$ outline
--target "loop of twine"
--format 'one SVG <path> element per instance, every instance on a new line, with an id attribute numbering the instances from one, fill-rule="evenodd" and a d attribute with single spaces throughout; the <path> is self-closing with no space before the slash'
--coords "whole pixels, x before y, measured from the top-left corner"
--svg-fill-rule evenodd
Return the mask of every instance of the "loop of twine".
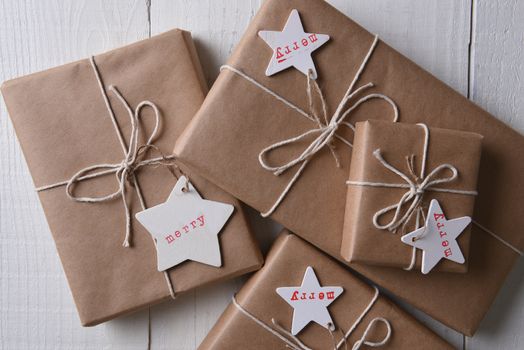
<path id="1" fill-rule="evenodd" d="M 379 347 L 388 343 L 392 333 L 391 323 L 386 319 L 382 317 L 375 317 L 370 321 L 361 337 L 353 345 L 352 350 L 358 350 L 364 345 L 372 347 Z M 269 325 L 249 312 L 239 304 L 234 295 L 231 302 L 240 312 L 286 344 L 286 347 L 295 350 L 314 350 L 304 344 L 301 340 L 283 327 L 273 318 L 271 319 L 273 326 Z M 342 333 L 342 338 L 337 345 L 334 333 L 337 327 L 333 323 L 328 324 L 328 328 L 333 344 L 333 350 L 338 350 L 342 345 L 347 350 L 347 340 L 368 313 L 378 299 L 379 293 L 377 288 L 373 287 L 375 292 L 373 298 L 364 310 L 359 316 L 348 331 L 344 333 L 341 328 L 337 328 Z M 379 321 L 385 324 L 387 331 L 383 339 L 379 341 L 371 341 L 367 339 L 372 329 Z"/>
<path id="2" fill-rule="evenodd" d="M 160 113 L 158 107 L 153 103 L 147 100 L 140 102 L 133 111 L 130 106 L 116 87 L 110 84 L 109 89 L 115 95 L 125 108 L 131 121 L 131 133 L 129 147 L 125 142 L 110 103 L 93 56 L 89 58 L 107 109 L 109 113 L 124 153 L 124 158 L 121 162 L 113 164 L 104 163 L 88 166 L 78 171 L 68 180 L 37 188 L 36 191 L 42 191 L 66 185 L 66 194 L 68 198 L 76 202 L 95 203 L 107 202 L 121 197 L 124 207 L 126 222 L 126 229 L 125 236 L 122 246 L 129 247 L 131 243 L 131 211 L 126 193 L 126 183 L 130 183 L 135 188 L 141 204 L 145 211 L 146 205 L 136 179 L 135 174 L 138 169 L 148 166 L 164 166 L 170 168 L 170 172 L 174 166 L 182 175 L 182 171 L 175 162 L 175 157 L 171 155 L 165 156 L 153 142 L 156 138 L 160 127 Z M 118 184 L 118 189 L 107 195 L 82 197 L 74 194 L 75 184 L 87 180 L 97 178 L 114 173 Z M 146 106 L 153 110 L 155 118 L 155 125 L 145 144 L 139 146 L 140 122 L 141 112 Z M 160 157 L 142 159 L 144 154 L 150 148 L 160 153 Z"/>
<path id="3" fill-rule="evenodd" d="M 379 347 L 384 345 L 388 342 L 391 335 L 392 330 L 389 321 L 382 317 L 378 317 L 371 320 L 371 321 L 366 328 L 361 338 L 354 343 L 352 350 L 358 350 L 363 345 L 374 347 Z M 381 322 L 386 325 L 387 329 L 386 336 L 380 341 L 374 342 L 366 340 L 367 336 L 371 331 L 374 325 L 379 322 Z"/>
<path id="4" fill-rule="evenodd" d="M 424 134 L 424 144 L 423 148 L 420 175 L 417 175 L 414 168 L 414 154 L 406 157 L 407 163 L 407 167 L 411 177 L 393 166 L 385 160 L 380 149 L 374 150 L 373 155 L 380 163 L 384 167 L 402 179 L 406 183 L 392 183 L 361 181 L 347 181 L 346 185 L 388 188 L 406 188 L 407 190 L 396 203 L 378 210 L 373 216 L 373 225 L 378 229 L 383 229 L 395 233 L 400 228 L 404 229 L 407 224 L 416 213 L 416 229 L 420 228 L 420 217 L 424 216 L 423 203 L 423 198 L 426 191 L 431 191 L 474 196 L 478 195 L 477 191 L 461 190 L 433 187 L 437 185 L 449 183 L 457 179 L 459 174 L 457 169 L 452 165 L 447 163 L 441 164 L 436 167 L 426 176 L 425 171 L 427 160 L 429 141 L 429 128 L 424 123 L 419 123 L 418 126 L 422 127 Z M 393 217 L 386 224 L 380 224 L 380 218 L 393 210 L 394 212 Z M 416 259 L 416 248 L 413 246 L 411 261 L 409 266 L 404 270 L 410 270 L 414 267 Z M 425 229 L 420 234 L 413 238 L 414 241 L 422 238 L 427 234 Z M 448 171 L 452 174 L 448 176 L 438 176 L 444 171 Z M 403 208 L 409 204 L 408 209 L 403 212 Z"/>
<path id="5" fill-rule="evenodd" d="M 160 126 L 160 111 L 155 104 L 147 100 L 142 101 L 133 110 L 116 87 L 111 84 L 108 89 L 115 95 L 122 104 L 127 112 L 131 122 L 131 133 L 129 147 L 126 143 L 118 124 L 94 58 L 90 56 L 90 63 L 95 75 L 97 83 L 124 154 L 124 159 L 118 163 L 104 163 L 88 166 L 78 171 L 68 180 L 36 188 L 37 192 L 65 186 L 66 194 L 68 198 L 76 202 L 93 203 L 99 203 L 121 198 L 123 203 L 126 220 L 126 231 L 123 246 L 128 248 L 131 244 L 131 209 L 128 203 L 126 184 L 129 183 L 135 190 L 143 210 L 148 209 L 135 175 L 140 168 L 151 166 L 160 166 L 165 167 L 177 178 L 176 170 L 187 179 L 184 190 L 188 189 L 189 178 L 176 163 L 174 155 L 164 155 L 158 147 L 153 143 L 157 136 Z M 118 187 L 114 192 L 99 196 L 91 196 L 83 197 L 75 195 L 74 188 L 77 183 L 101 177 L 110 174 L 115 174 Z M 139 146 L 140 120 L 142 110 L 147 107 L 153 110 L 155 118 L 155 125 L 145 144 Z M 168 273 L 164 270 L 164 275 L 171 297 L 175 299 L 175 292 Z M 161 156 L 148 158 L 144 157 L 148 150 L 153 150 Z"/>
<path id="6" fill-rule="evenodd" d="M 298 114 L 312 122 L 316 122 L 315 118 L 305 111 L 285 98 L 257 81 L 237 68 L 227 65 L 223 65 L 220 70 L 228 70 L 247 81 L 296 112 Z M 301 174 L 310 159 L 306 159 L 284 189 L 279 197 L 270 210 L 262 214 L 262 216 L 270 216 L 275 210 Z M 524 252 L 485 226 L 474 220 L 473 224 L 519 255 L 524 255 Z M 353 87 L 363 70 L 372 53 L 378 41 L 378 37 L 376 35 L 375 39 L 368 53 L 353 80 L 348 90 L 351 91 Z M 350 181 L 349 185 L 370 186 L 396 188 L 409 188 L 408 184 L 385 184 L 387 185 L 363 181 L 357 184 Z M 334 137 L 351 147 L 351 144 L 348 144 L 347 141 L 335 133 Z M 412 266 L 415 258 L 416 248 L 413 248 Z M 354 127 L 349 123 L 345 122 L 344 125 L 351 128 L 354 132 Z M 430 189 L 426 188 L 426 190 L 437 191 L 442 191 L 441 189 L 435 188 Z M 398 118 L 398 110 L 395 105 L 395 118 Z"/>
<path id="7" fill-rule="evenodd" d="M 375 36 L 372 44 L 352 81 L 332 117 L 328 121 L 326 102 L 320 87 L 312 77 L 312 71 L 308 72 L 306 93 L 308 98 L 309 113 L 304 111 L 273 91 L 258 82 L 244 73 L 233 67 L 225 65 L 220 69 L 227 69 L 237 74 L 315 123 L 317 127 L 309 130 L 297 136 L 273 144 L 263 149 L 259 154 L 258 159 L 261 166 L 266 170 L 278 176 L 297 165 L 300 166 L 272 206 L 268 211 L 260 214 L 264 217 L 268 217 L 276 210 L 304 170 L 309 161 L 324 147 L 328 147 L 335 160 L 336 166 L 340 168 L 340 160 L 335 150 L 334 139 L 338 139 L 348 147 L 352 147 L 351 142 L 336 134 L 340 126 L 345 126 L 354 131 L 354 126 L 345 120 L 350 114 L 362 104 L 372 99 L 381 99 L 387 102 L 392 108 L 394 112 L 393 122 L 397 122 L 399 113 L 395 102 L 387 96 L 377 93 L 371 93 L 359 99 L 344 111 L 349 101 L 366 89 L 373 87 L 373 83 L 368 83 L 354 90 L 355 85 L 366 66 L 378 42 L 378 36 Z M 284 164 L 275 166 L 270 164 L 265 158 L 268 153 L 276 149 L 299 142 L 313 135 L 317 136 L 300 155 Z M 313 97 L 315 92 L 322 105 L 322 121 L 315 109 Z"/>
<path id="8" fill-rule="evenodd" d="M 449 183 L 457 179 L 459 174 L 457 169 L 453 165 L 446 163 L 436 166 L 426 177 L 425 170 L 427 159 L 429 139 L 429 128 L 424 124 L 420 123 L 416 124 L 424 129 L 424 146 L 422 156 L 422 163 L 419 177 L 414 172 L 413 162 L 414 156 L 407 157 L 408 161 L 408 168 L 412 178 L 408 175 L 396 168 L 385 160 L 380 149 L 375 150 L 373 153 L 374 157 L 379 161 L 381 165 L 405 181 L 405 183 L 391 183 L 360 181 L 347 181 L 347 185 L 389 188 L 406 188 L 407 190 L 401 197 L 398 202 L 377 211 L 373 217 L 373 223 L 376 228 L 396 232 L 397 229 L 408 222 L 415 213 L 421 213 L 423 197 L 426 191 L 431 191 L 476 196 L 478 191 L 460 190 L 434 187 L 437 185 Z M 384 224 L 380 224 L 380 217 L 394 210 L 394 214 L 390 221 Z M 439 176 L 440 173 L 447 170 L 452 174 L 448 176 Z M 403 206 L 410 204 L 408 209 L 403 212 Z"/>

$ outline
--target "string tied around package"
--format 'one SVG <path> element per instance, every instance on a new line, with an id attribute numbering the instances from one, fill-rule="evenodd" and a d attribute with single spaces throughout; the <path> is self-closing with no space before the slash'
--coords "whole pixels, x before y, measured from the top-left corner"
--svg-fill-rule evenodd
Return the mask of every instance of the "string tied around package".
<path id="1" fill-rule="evenodd" d="M 426 124 L 420 123 L 416 125 L 423 129 L 424 133 L 424 138 L 420 174 L 416 175 L 414 164 L 414 156 L 413 154 L 406 157 L 409 174 L 407 174 L 398 169 L 385 160 L 380 149 L 376 149 L 372 154 L 379 162 L 384 167 L 402 179 L 406 183 L 393 183 L 362 181 L 347 181 L 346 185 L 386 188 L 394 188 L 407 189 L 398 202 L 377 211 L 373 216 L 373 224 L 377 229 L 381 229 L 396 233 L 399 228 L 403 229 L 416 213 L 416 228 L 420 228 L 420 218 L 424 217 L 423 200 L 424 196 L 427 191 L 450 193 L 454 194 L 474 196 L 478 195 L 477 191 L 471 190 L 465 190 L 435 187 L 437 185 L 448 184 L 458 179 L 459 173 L 456 167 L 448 163 L 441 164 L 434 168 L 429 174 L 425 175 L 429 143 L 429 129 Z M 384 224 L 380 224 L 380 218 L 393 211 L 394 213 L 390 221 Z M 416 259 L 416 248 L 413 247 L 412 261 L 406 270 L 411 270 L 414 266 Z M 420 239 L 425 236 L 426 232 L 425 230 L 412 239 L 416 240 Z M 441 173 L 446 171 L 451 172 L 450 176 L 442 176 Z M 407 210 L 402 210 L 406 205 L 410 205 Z"/>
<path id="2" fill-rule="evenodd" d="M 66 195 L 71 201 L 87 203 L 98 203 L 107 202 L 121 198 L 124 208 L 126 222 L 125 227 L 125 236 L 122 246 L 131 247 L 132 218 L 131 209 L 127 193 L 128 184 L 135 190 L 143 211 L 147 209 L 143 195 L 136 177 L 137 170 L 144 167 L 166 167 L 177 179 L 181 174 L 186 177 L 185 191 L 188 189 L 189 178 L 176 163 L 175 155 L 164 155 L 154 143 L 160 128 L 160 112 L 158 108 L 153 102 L 146 100 L 140 102 L 133 110 L 115 85 L 109 85 L 108 90 L 114 94 L 122 104 L 127 112 L 131 123 L 131 134 L 128 146 L 125 141 L 110 102 L 99 71 L 93 56 L 89 60 L 94 73 L 107 110 L 115 130 L 124 155 L 123 161 L 115 163 L 102 163 L 88 166 L 80 170 L 67 180 L 36 188 L 37 193 L 43 191 L 65 186 Z M 115 176 L 118 187 L 113 193 L 97 196 L 79 196 L 75 194 L 75 185 L 81 182 L 98 178 L 111 174 Z M 154 111 L 155 122 L 154 127 L 144 144 L 139 145 L 140 120 L 143 110 L 146 106 Z M 163 271 L 171 297 L 175 299 L 175 292 L 168 273 Z M 146 157 L 146 153 L 150 150 L 154 151 L 160 155 L 156 157 Z"/>
<path id="3" fill-rule="evenodd" d="M 304 110 L 277 93 L 262 84 L 242 71 L 229 65 L 223 65 L 220 70 L 227 70 L 237 75 L 283 104 L 303 117 L 318 125 L 319 118 L 315 118 L 314 113 L 309 113 Z M 313 155 L 313 153 L 309 153 L 299 159 L 303 163 L 284 189 L 276 201 L 270 209 L 261 215 L 266 217 L 272 214 L 280 204 L 300 175 Z M 522 257 L 524 254 L 521 250 L 484 225 L 475 220 L 471 220 L 473 224 L 497 240 L 502 244 L 516 253 Z M 369 50 L 351 84 L 348 90 L 351 92 L 356 82 L 362 73 L 378 42 L 378 36 L 375 36 L 372 44 Z M 341 141 L 347 146 L 352 147 L 351 143 L 343 138 L 335 132 L 331 137 L 330 142 L 322 143 L 328 147 L 333 146 L 331 141 L 335 138 Z M 423 215 L 423 211 L 421 207 L 416 212 L 417 226 L 418 228 L 420 219 Z M 413 251 L 412 264 L 406 269 L 411 269 L 414 264 L 416 250 L 414 247 Z M 352 124 L 344 122 L 338 124 L 337 129 L 339 125 L 344 125 L 354 130 Z M 394 119 L 398 120 L 398 107 L 394 106 L 395 115 Z M 418 188 L 415 192 L 421 193 L 422 189 Z M 277 171 L 276 167 L 270 167 L 276 169 L 268 171 Z M 324 120 L 324 125 L 329 123 Z M 316 84 L 313 84 L 313 88 L 316 88 Z M 407 184 L 402 184 L 399 186 L 404 186 Z M 308 87 L 308 95 L 310 90 Z M 289 165 L 286 170 L 290 168 Z M 281 174 L 280 170 L 278 173 Z"/>
<path id="4" fill-rule="evenodd" d="M 241 313 L 253 321 L 265 330 L 282 341 L 289 348 L 293 350 L 313 350 L 301 341 L 298 337 L 287 330 L 282 326 L 272 317 L 272 326 L 267 324 L 240 305 L 234 295 L 231 302 Z M 361 337 L 353 345 L 351 350 L 358 350 L 363 346 L 376 347 L 380 347 L 388 343 L 392 334 L 392 328 L 390 322 L 383 317 L 374 317 L 368 324 Z M 379 295 L 379 290 L 374 286 L 374 294 L 371 300 L 364 310 L 357 318 L 347 332 L 342 331 L 342 329 L 338 328 L 342 334 L 342 338 L 337 344 L 334 333 L 337 327 L 331 323 L 328 325 L 328 330 L 333 341 L 333 350 L 340 350 L 344 345 L 344 349 L 348 349 L 348 344 L 347 340 L 355 330 L 362 322 L 365 316 L 367 315 L 378 299 Z M 368 339 L 371 332 L 378 323 L 383 323 L 386 328 L 386 333 L 382 339 L 378 341 L 372 341 Z"/>
<path id="5" fill-rule="evenodd" d="M 227 69 L 237 74 L 301 114 L 315 123 L 316 127 L 306 131 L 294 137 L 271 144 L 260 152 L 258 158 L 260 165 L 266 170 L 272 172 L 275 176 L 279 176 L 295 166 L 300 164 L 298 169 L 269 210 L 261 214 L 264 218 L 273 214 L 301 175 L 309 162 L 323 147 L 328 147 L 335 160 L 336 166 L 340 168 L 340 160 L 333 144 L 336 138 L 351 149 L 352 143 L 336 133 L 342 125 L 354 131 L 354 125 L 344 120 L 350 115 L 362 104 L 373 99 L 381 99 L 387 102 L 393 109 L 393 122 L 397 121 L 399 117 L 398 107 L 392 99 L 385 95 L 378 93 L 370 93 L 357 100 L 348 107 L 349 102 L 353 100 L 364 91 L 375 86 L 371 82 L 354 89 L 357 83 L 378 43 L 378 36 L 375 36 L 372 44 L 332 117 L 328 118 L 326 102 L 318 83 L 313 79 L 311 70 L 308 73 L 306 90 L 308 99 L 309 113 L 304 111 L 283 97 L 266 87 L 236 68 L 226 65 L 220 69 Z M 282 165 L 271 165 L 266 158 L 267 154 L 279 148 L 300 142 L 315 135 L 317 135 L 304 150 L 301 154 Z M 321 103 L 322 119 L 316 111 L 313 94 L 317 96 Z"/>

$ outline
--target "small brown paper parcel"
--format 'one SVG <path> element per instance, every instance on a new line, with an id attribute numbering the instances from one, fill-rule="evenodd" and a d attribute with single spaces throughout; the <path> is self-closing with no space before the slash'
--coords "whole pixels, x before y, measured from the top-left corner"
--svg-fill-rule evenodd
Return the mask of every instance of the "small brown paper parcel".
<path id="1" fill-rule="evenodd" d="M 306 166 L 301 162 L 277 176 L 260 165 L 259 156 L 263 149 L 282 141 L 290 139 L 316 128 L 324 132 L 310 115 L 306 91 L 307 77 L 293 67 L 267 78 L 265 72 L 273 51 L 258 35 L 259 30 L 282 30 L 291 11 L 297 8 L 306 32 L 328 34 L 331 39 L 312 54 L 319 76 L 318 81 L 326 101 L 328 111 L 333 114 L 360 69 L 356 85 L 368 87 L 354 99 L 370 93 L 379 93 L 389 97 L 399 107 L 399 122 L 416 124 L 422 122 L 431 127 L 468 131 L 483 135 L 482 154 L 473 219 L 478 223 L 472 227 L 468 270 L 466 274 L 434 273 L 424 275 L 391 268 L 351 265 L 369 278 L 445 324 L 465 334 L 472 335 L 487 311 L 507 275 L 524 249 L 524 215 L 519 204 L 524 202 L 524 137 L 465 98 L 380 40 L 373 46 L 375 36 L 322 0 L 266 0 L 256 15 L 197 113 L 177 143 L 174 153 L 199 170 L 200 174 L 252 207 L 264 213 L 273 206 L 302 167 L 301 173 L 271 216 L 285 227 L 336 258 L 345 261 L 340 255 L 351 154 L 351 148 L 336 137 L 310 157 Z M 352 110 L 345 120 L 353 124 L 365 120 L 394 120 L 394 112 L 389 104 L 380 99 L 371 99 Z M 267 161 L 276 166 L 288 163 L 306 150 L 316 135 L 306 139 L 286 145 L 267 154 Z M 351 142 L 351 128 L 339 127 L 336 133 Z M 339 160 L 339 168 L 334 159 L 332 147 Z M 351 100 L 346 108 L 353 108 Z"/>
<path id="2" fill-rule="evenodd" d="M 366 349 L 372 346 L 366 343 L 384 343 L 375 347 L 380 349 L 452 349 L 453 347 L 387 298 L 379 294 L 378 289 L 364 282 L 333 259 L 295 235 L 283 231 L 271 248 L 263 268 L 253 275 L 242 288 L 200 345 L 199 349 L 290 349 L 334 349 L 336 344 L 338 349 Z M 336 329 L 332 332 L 335 339 L 331 338 L 330 331 L 312 321 L 296 335 L 298 341 L 286 333 L 291 329 L 292 319 L 294 310 L 275 290 L 280 287 L 300 286 L 307 267 L 312 268 L 321 286 L 340 286 L 344 290 L 327 308 Z M 348 336 L 344 344 L 342 333 Z M 263 322 L 268 329 L 256 322 Z M 289 343 L 279 337 L 284 336 Z M 303 348 L 297 341 L 303 342 Z M 390 329 L 388 338 L 388 324 Z"/>
<path id="3" fill-rule="evenodd" d="M 460 217 L 472 216 L 476 194 L 477 177 L 481 154 L 481 144 L 482 136 L 474 133 L 438 128 L 429 128 L 427 150 L 425 155 L 425 132 L 422 125 L 383 122 L 373 120 L 356 124 L 349 181 L 341 252 L 342 256 L 350 262 L 381 266 L 389 266 L 419 271 L 421 267 L 421 251 L 417 249 L 413 256 L 413 248 L 400 240 L 400 236 L 424 225 L 424 216 L 431 200 L 437 199 L 448 220 Z M 432 271 L 467 272 L 470 237 L 470 230 L 468 226 L 456 240 L 466 262 L 462 264 L 443 258 Z M 377 158 L 378 156 L 413 182 L 414 188 L 385 187 L 376 184 L 410 185 L 404 179 L 384 166 Z M 397 205 L 402 198 L 412 198 L 401 205 L 396 222 L 394 215 Z M 409 209 L 415 207 L 418 198 L 422 212 L 413 210 L 409 219 Z M 415 196 L 419 187 L 422 191 L 419 198 Z M 453 176 L 452 169 L 456 171 L 456 178 L 448 182 Z M 439 184 L 431 185 L 431 181 L 444 181 Z M 388 227 L 378 229 L 375 224 Z M 364 184 L 375 184 L 368 187 Z M 402 222 L 402 218 L 408 219 Z"/>
<path id="4" fill-rule="evenodd" d="M 121 131 L 124 144 L 131 146 L 131 124 L 130 113 L 115 92 L 116 88 L 133 109 L 146 99 L 159 108 L 161 126 L 153 144 L 165 155 L 170 155 L 175 142 L 204 100 L 207 89 L 190 33 L 179 30 L 171 31 L 94 57 L 93 64 L 87 59 L 9 81 L 2 86 L 2 92 L 36 188 L 68 180 L 81 169 L 99 164 L 123 164 L 124 154 L 117 133 Z M 137 194 L 139 190 L 147 207 L 165 202 L 177 180 L 165 165 L 145 166 L 126 176 L 136 176 L 138 187 L 125 180 L 127 202 L 132 213 L 130 248 L 121 247 L 127 222 L 122 198 L 96 203 L 81 203 L 69 199 L 64 185 L 39 191 L 39 196 L 76 304 L 82 325 L 91 326 L 150 305 L 171 299 L 175 295 L 209 283 L 231 278 L 259 268 L 263 260 L 238 201 L 201 177 L 188 167 L 177 163 L 203 198 L 233 204 L 236 210 L 219 235 L 223 266 L 217 268 L 188 260 L 164 273 L 157 270 L 155 245 L 151 235 L 133 217 L 142 208 Z M 74 192 L 76 196 L 101 197 L 113 192 L 118 184 L 113 174 L 75 182 Z M 139 143 L 143 144 L 155 125 L 153 107 L 140 109 Z M 157 158 L 158 152 L 150 148 L 141 159 Z M 113 125 L 108 108 L 114 111 L 117 128 Z M 107 92 L 109 107 L 105 103 L 101 88 Z M 95 71 L 97 67 L 103 85 L 99 85 Z"/>

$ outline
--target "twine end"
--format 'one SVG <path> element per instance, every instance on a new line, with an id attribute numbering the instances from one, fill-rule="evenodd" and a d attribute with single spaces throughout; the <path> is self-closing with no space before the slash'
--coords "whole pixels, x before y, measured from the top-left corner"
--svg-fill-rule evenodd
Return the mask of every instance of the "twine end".
<path id="1" fill-rule="evenodd" d="M 122 245 L 122 246 L 126 248 L 130 247 L 130 245 L 129 241 L 125 240 Z"/>

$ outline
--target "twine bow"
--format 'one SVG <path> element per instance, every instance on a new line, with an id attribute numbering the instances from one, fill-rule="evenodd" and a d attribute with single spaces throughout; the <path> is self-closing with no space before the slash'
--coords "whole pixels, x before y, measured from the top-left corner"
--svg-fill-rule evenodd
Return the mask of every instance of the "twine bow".
<path id="1" fill-rule="evenodd" d="M 422 163 L 420 172 L 420 176 L 416 176 L 414 168 L 414 155 L 407 157 L 408 169 L 410 173 L 411 177 L 394 167 L 383 158 L 381 150 L 378 149 L 373 152 L 374 157 L 386 168 L 398 176 L 406 182 L 393 184 L 380 182 L 354 181 L 347 181 L 348 185 L 390 188 L 404 188 L 408 189 L 401 197 L 399 201 L 394 204 L 381 209 L 374 214 L 373 219 L 374 226 L 379 229 L 386 229 L 393 233 L 400 227 L 408 223 L 414 213 L 417 213 L 417 225 L 418 227 L 419 214 L 423 214 L 422 203 L 423 197 L 426 191 L 430 191 L 450 193 L 465 195 L 477 195 L 477 191 L 460 190 L 444 188 L 438 188 L 433 186 L 453 182 L 458 176 L 458 170 L 453 165 L 446 163 L 440 165 L 435 168 L 425 177 L 425 172 L 429 141 L 429 128 L 424 124 L 416 124 L 424 129 L 424 146 L 422 156 Z M 390 221 L 385 224 L 380 224 L 380 217 L 394 210 L 394 214 Z M 447 170 L 451 172 L 451 176 L 439 176 L 440 173 Z M 409 208 L 402 213 L 404 206 L 409 204 Z"/>
<path id="2" fill-rule="evenodd" d="M 360 339 L 355 342 L 350 350 L 359 350 L 362 346 L 377 347 L 383 346 L 389 341 L 391 334 L 391 325 L 387 319 L 380 317 L 376 317 L 371 320 Z M 295 350 L 314 350 L 307 346 L 297 337 L 283 327 L 272 317 L 272 323 L 276 331 L 287 337 L 291 340 L 290 344 L 286 344 L 286 347 Z M 347 337 L 350 335 L 346 335 L 339 327 L 338 329 L 342 334 L 342 339 L 337 345 L 335 338 L 335 332 L 337 329 L 332 323 L 328 324 L 328 328 L 333 344 L 333 350 L 338 350 L 343 345 L 346 350 L 348 349 Z M 378 322 L 382 322 L 386 326 L 387 332 L 383 339 L 379 341 L 372 341 L 367 339 L 372 329 Z"/>
<path id="3" fill-rule="evenodd" d="M 387 96 L 377 93 L 371 93 L 361 98 L 346 109 L 348 102 L 363 91 L 374 86 L 371 82 L 359 87 L 353 91 L 355 85 L 370 58 L 373 51 L 378 42 L 378 37 L 376 37 L 370 49 L 332 117 L 328 121 L 326 104 L 325 99 L 320 88 L 312 76 L 312 71 L 308 71 L 307 84 L 307 93 L 309 105 L 309 119 L 313 120 L 318 126 L 299 135 L 273 144 L 263 149 L 259 154 L 258 160 L 260 164 L 264 169 L 269 171 L 278 176 L 285 172 L 296 165 L 301 164 L 299 168 L 287 185 L 273 206 L 266 212 L 261 214 L 264 218 L 272 214 L 280 204 L 291 188 L 298 179 L 309 162 L 323 147 L 328 146 L 334 158 L 337 167 L 340 167 L 340 162 L 333 143 L 335 137 L 351 148 L 352 143 L 335 133 L 342 125 L 347 127 L 354 131 L 354 126 L 345 120 L 350 114 L 362 104 L 372 99 L 382 99 L 389 103 L 393 109 L 394 113 L 393 123 L 398 120 L 398 109 L 395 103 Z M 299 142 L 311 136 L 312 135 L 317 135 L 300 155 L 284 164 L 275 166 L 269 164 L 266 159 L 266 155 L 275 149 Z M 322 106 L 323 122 L 316 112 L 312 95 L 313 91 L 317 94 Z M 270 91 L 266 91 L 280 99 L 284 99 Z"/>
<path id="4" fill-rule="evenodd" d="M 316 115 L 313 113 L 309 113 L 300 108 L 282 96 L 262 84 L 242 71 L 229 65 L 222 65 L 220 71 L 228 70 L 249 82 L 262 91 L 266 93 L 307 119 L 318 123 L 319 118 L 312 117 L 311 114 Z M 305 152 L 295 164 L 302 162 L 301 166 L 290 181 L 272 207 L 266 212 L 261 215 L 265 217 L 271 215 L 276 209 L 298 178 L 312 156 L 313 152 Z M 483 231 L 490 235 L 522 257 L 524 254 L 521 250 L 485 226 L 473 220 L 473 223 Z M 351 91 L 354 85 L 360 76 L 373 52 L 378 42 L 378 36 L 375 36 L 374 40 L 369 50 L 351 84 L 348 91 Z M 328 142 L 316 141 L 312 149 L 316 148 L 320 149 L 327 144 L 333 154 L 334 147 L 331 142 L 334 137 L 344 142 L 347 146 L 351 147 L 351 144 L 335 133 L 329 137 L 332 139 Z M 265 165 L 268 166 L 268 170 L 278 175 L 291 167 L 286 165 L 286 169 L 280 170 L 280 167 L 272 167 L 264 160 Z M 360 182 L 348 182 L 349 185 L 374 186 L 381 187 L 374 183 Z M 423 212 L 419 205 L 419 210 L 416 210 L 417 216 L 417 220 Z M 413 250 L 412 266 L 414 265 L 415 253 L 416 247 Z M 395 118 L 398 118 L 398 111 L 395 105 Z M 353 126 L 349 123 L 344 122 L 345 125 L 353 129 Z M 407 184 L 400 184 L 392 187 L 403 187 Z M 342 123 L 341 121 L 336 127 L 332 126 L 331 128 L 338 128 Z M 475 191 L 465 191 L 470 193 L 465 194 L 473 194 Z M 330 124 L 326 120 L 324 125 Z M 265 149 L 265 154 L 270 150 Z M 434 191 L 441 189 L 430 189 Z M 428 187 L 423 190 L 430 190 Z M 338 159 L 334 153 L 336 161 Z"/>
<path id="5" fill-rule="evenodd" d="M 361 337 L 352 345 L 352 350 L 358 350 L 363 346 L 380 347 L 388 343 L 392 333 L 392 329 L 389 321 L 382 317 L 375 317 L 370 321 Z M 263 321 L 252 314 L 241 306 L 233 295 L 232 303 L 239 311 L 264 329 L 285 343 L 286 347 L 295 350 L 314 350 L 304 344 L 301 340 L 283 327 L 273 318 L 271 319 L 273 326 L 268 325 Z M 363 319 L 368 313 L 378 299 L 379 293 L 378 289 L 374 287 L 375 292 L 373 298 L 364 310 L 359 316 L 348 331 L 344 332 L 341 328 L 337 328 L 342 334 L 342 339 L 337 343 L 335 339 L 335 332 L 337 329 L 334 324 L 329 323 L 328 328 L 333 344 L 333 350 L 339 350 L 343 345 L 346 350 L 348 345 L 347 340 L 357 327 L 361 324 Z M 374 341 L 368 340 L 369 335 L 375 325 L 380 322 L 386 326 L 386 333 L 383 339 L 378 341 Z"/>
<path id="6" fill-rule="evenodd" d="M 335 134 L 339 127 L 343 125 L 354 131 L 354 126 L 350 123 L 343 120 L 361 104 L 373 98 L 381 98 L 386 100 L 393 108 L 395 112 L 394 122 L 398 119 L 398 111 L 393 101 L 386 96 L 374 93 L 367 95 L 359 100 L 343 113 L 341 113 L 347 102 L 362 91 L 373 86 L 373 84 L 369 83 L 346 95 L 342 101 L 333 117 L 328 121 L 325 102 L 323 95 L 318 85 L 312 78 L 311 71 L 309 71 L 307 92 L 310 106 L 310 112 L 314 119 L 317 123 L 317 127 L 309 130 L 295 137 L 278 142 L 267 147 L 262 150 L 259 155 L 259 161 L 262 167 L 277 176 L 281 174 L 299 163 L 306 163 L 313 156 L 325 146 L 328 146 L 336 162 L 337 167 L 340 167 L 340 163 L 339 158 L 332 144 L 334 136 L 350 147 L 352 147 L 351 143 L 342 137 Z M 319 134 L 299 156 L 280 166 L 270 166 L 265 158 L 267 153 L 283 146 L 298 142 L 313 134 Z M 314 110 L 311 92 L 311 87 L 312 83 L 322 102 L 324 122 L 322 121 Z"/>
<path id="7" fill-rule="evenodd" d="M 140 102 L 134 111 L 129 105 L 117 88 L 112 85 L 108 88 L 119 100 L 125 108 L 131 121 L 131 134 L 129 148 L 126 144 L 118 125 L 93 57 L 91 57 L 90 61 L 106 106 L 114 126 L 124 154 L 124 159 L 118 163 L 104 163 L 87 166 L 76 173 L 68 180 L 37 188 L 38 192 L 65 185 L 68 198 L 76 202 L 97 203 L 110 201 L 117 198 L 121 198 L 124 206 L 126 221 L 126 231 L 123 247 L 130 247 L 131 225 L 131 211 L 126 193 L 126 183 L 130 184 L 136 191 L 142 207 L 146 208 L 145 202 L 136 178 L 135 174 L 138 169 L 148 166 L 166 166 L 176 176 L 173 167 L 182 172 L 175 162 L 175 157 L 171 155 L 165 156 L 154 143 L 160 126 L 160 113 L 158 107 L 153 103 L 147 100 Z M 74 194 L 75 184 L 87 180 L 97 178 L 114 173 L 118 184 L 118 189 L 112 193 L 100 196 L 81 197 Z M 141 112 L 146 106 L 153 110 L 155 118 L 155 125 L 145 144 L 139 145 L 140 122 Z M 144 159 L 144 155 L 150 148 L 156 151 L 162 155 L 158 157 Z"/>
<path id="8" fill-rule="evenodd" d="M 417 178 L 413 180 L 384 160 L 379 148 L 373 154 L 378 161 L 385 167 L 406 181 L 406 184 L 401 186 L 384 186 L 388 187 L 409 188 L 397 203 L 379 210 L 373 217 L 374 226 L 380 229 L 386 229 L 390 231 L 395 231 L 400 226 L 409 221 L 412 216 L 417 210 L 422 209 L 421 207 L 424 194 L 427 190 L 442 190 L 431 187 L 435 185 L 453 182 L 458 176 L 458 172 L 456 168 L 449 164 L 441 164 L 432 171 L 425 177 Z M 380 217 L 393 210 L 395 211 L 393 218 L 387 224 L 381 225 L 379 222 Z M 446 170 L 451 171 L 452 175 L 447 177 L 438 177 L 439 172 Z M 401 214 L 403 206 L 408 204 L 410 201 L 411 204 L 402 217 Z M 413 159 L 412 157 L 407 159 Z"/>

